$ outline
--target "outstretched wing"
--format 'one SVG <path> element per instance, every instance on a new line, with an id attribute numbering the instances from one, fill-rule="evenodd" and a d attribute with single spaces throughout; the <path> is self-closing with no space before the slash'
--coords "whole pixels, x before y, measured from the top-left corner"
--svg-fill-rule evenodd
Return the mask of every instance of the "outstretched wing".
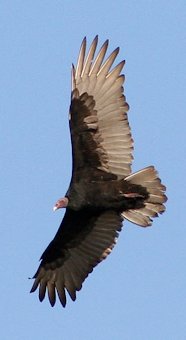
<path id="1" fill-rule="evenodd" d="M 66 304 L 66 289 L 73 301 L 76 299 L 76 291 L 80 290 L 83 282 L 88 275 L 99 262 L 106 258 L 111 251 L 115 244 L 118 233 L 121 230 L 122 222 L 120 215 L 113 211 L 108 211 L 94 214 L 94 215 L 86 210 L 75 212 L 67 208 L 65 215 L 57 233 L 53 240 L 46 249 L 41 257 L 42 261 L 35 275 L 34 276 L 35 280 L 31 290 L 33 293 L 39 285 L 39 298 L 41 302 L 44 298 L 47 289 L 49 300 L 52 306 L 56 303 L 56 291 L 64 308 Z"/>
<path id="2" fill-rule="evenodd" d="M 86 37 L 82 43 L 76 68 L 72 66 L 72 94 L 70 110 L 70 124 L 73 154 L 73 168 L 74 174 L 82 169 L 88 168 L 100 170 L 117 175 L 118 179 L 128 176 L 131 172 L 131 167 L 133 143 L 129 126 L 127 114 L 129 107 L 126 102 L 123 90 L 124 75 L 119 75 L 124 65 L 124 61 L 122 61 L 110 71 L 120 48 L 115 49 L 108 58 L 104 62 L 104 58 L 108 47 L 108 39 L 102 46 L 96 58 L 94 58 L 98 40 L 97 35 L 92 43 L 87 55 L 85 58 L 86 46 Z"/>

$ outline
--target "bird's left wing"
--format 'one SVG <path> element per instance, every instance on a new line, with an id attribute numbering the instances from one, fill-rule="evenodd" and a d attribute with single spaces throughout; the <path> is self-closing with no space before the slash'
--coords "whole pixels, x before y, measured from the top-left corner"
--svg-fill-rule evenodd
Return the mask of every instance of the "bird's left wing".
<path id="1" fill-rule="evenodd" d="M 119 51 L 119 48 L 115 49 L 105 61 L 104 59 L 108 46 L 108 39 L 102 46 L 96 57 L 94 57 L 98 40 L 97 35 L 92 43 L 87 55 L 85 57 L 86 47 L 86 37 L 82 43 L 76 68 L 72 66 L 72 94 L 70 110 L 70 125 L 72 142 L 73 160 L 73 169 L 74 173 L 79 171 L 81 173 L 82 169 L 97 169 L 115 175 L 119 178 L 123 178 L 127 176 L 131 173 L 131 167 L 133 143 L 127 116 L 127 112 L 129 107 L 125 99 L 123 86 L 124 78 L 120 73 L 124 65 L 124 61 L 122 61 L 111 70 L 113 64 Z"/>
<path id="2" fill-rule="evenodd" d="M 46 249 L 41 257 L 41 263 L 35 275 L 34 276 L 35 280 L 31 290 L 33 293 L 39 285 L 39 298 L 41 302 L 44 298 L 47 289 L 50 303 L 53 306 L 56 300 L 56 292 L 57 292 L 61 303 L 65 308 L 66 302 L 66 292 L 67 290 L 73 302 L 76 298 L 76 291 L 80 290 L 83 282 L 88 275 L 99 262 L 106 258 L 111 251 L 115 244 L 118 233 L 121 230 L 122 222 L 121 216 L 112 210 L 104 212 L 93 214 L 84 209 L 84 210 L 76 212 L 69 209 L 66 209 L 65 215 L 57 233 L 53 240 Z"/>

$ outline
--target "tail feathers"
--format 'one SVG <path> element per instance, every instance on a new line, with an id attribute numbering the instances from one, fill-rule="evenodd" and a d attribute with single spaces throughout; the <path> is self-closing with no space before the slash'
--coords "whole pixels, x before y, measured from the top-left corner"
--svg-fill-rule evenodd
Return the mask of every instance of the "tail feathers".
<path id="1" fill-rule="evenodd" d="M 133 184 L 141 185 L 147 189 L 149 195 L 148 199 L 144 201 L 144 207 L 139 209 L 130 209 L 122 213 L 122 217 L 125 218 L 134 223 L 144 227 L 152 225 L 152 217 L 156 217 L 165 211 L 165 207 L 163 204 L 168 199 L 164 193 L 167 188 L 163 185 L 162 185 L 157 172 L 153 166 L 149 166 L 137 172 L 126 177 L 125 180 Z"/>

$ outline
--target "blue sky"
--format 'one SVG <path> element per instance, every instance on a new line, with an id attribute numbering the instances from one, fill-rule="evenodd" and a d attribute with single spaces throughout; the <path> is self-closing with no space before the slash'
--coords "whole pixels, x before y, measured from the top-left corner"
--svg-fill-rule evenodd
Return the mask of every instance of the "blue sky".
<path id="1" fill-rule="evenodd" d="M 185 109 L 186 105 L 185 87 L 186 79 L 186 4 L 185 0 L 171 1 L 130 0 L 126 1 L 54 1 L 7 1 L 2 0 L 0 7 L 0 24 L 1 44 L 0 65 L 1 69 L 0 86 L 0 141 L 1 164 L 0 168 L 1 188 L 1 276 L 0 284 L 1 296 L 0 312 L 1 316 L 1 338 L 5 340 L 36 339 L 76 340 L 105 340 L 121 339 L 128 340 L 157 340 L 172 339 L 181 340 L 186 338 L 186 274 L 185 269 L 186 257 L 185 246 L 186 242 L 185 213 L 186 192 L 185 187 L 186 149 L 185 143 L 186 117 Z M 89 44 L 96 34 L 99 34 L 100 44 L 106 39 L 110 40 L 110 53 L 115 47 L 120 46 L 120 54 L 118 60 L 126 59 L 125 73 L 126 77 L 125 93 L 130 106 L 129 119 L 135 143 L 133 172 L 153 163 L 167 187 L 168 198 L 167 212 L 154 222 L 152 228 L 144 229 L 125 222 L 116 247 L 108 259 L 98 266 L 85 282 L 74 303 L 68 300 L 67 308 L 63 309 L 58 302 L 53 309 L 46 300 L 41 305 L 36 294 L 29 295 L 32 281 L 27 278 L 32 276 L 37 269 L 39 257 L 56 232 L 64 212 L 52 213 L 52 207 L 56 200 L 66 192 L 71 175 L 71 151 L 68 124 L 68 112 L 70 97 L 70 70 L 72 62 L 76 62 L 80 44 L 86 34 Z"/>

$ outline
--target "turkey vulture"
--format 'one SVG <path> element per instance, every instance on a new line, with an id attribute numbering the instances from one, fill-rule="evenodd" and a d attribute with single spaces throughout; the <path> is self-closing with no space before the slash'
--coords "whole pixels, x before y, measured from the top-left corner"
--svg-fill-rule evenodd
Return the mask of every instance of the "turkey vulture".
<path id="1" fill-rule="evenodd" d="M 164 212 L 165 208 L 163 204 L 166 200 L 164 184 L 163 186 L 153 165 L 131 174 L 131 168 L 133 144 L 127 114 L 129 107 L 123 92 L 124 75 L 120 74 L 125 62 L 121 61 L 118 65 L 112 68 L 120 48 L 115 49 L 105 61 L 105 56 L 108 46 L 107 39 L 95 57 L 95 53 L 99 37 L 96 35 L 86 56 L 86 37 L 82 42 L 76 68 L 72 64 L 72 88 L 69 118 L 72 146 L 73 167 L 70 185 L 64 198 L 59 199 L 53 209 L 66 208 L 65 215 L 55 236 L 42 255 L 40 265 L 34 277 L 35 281 L 30 292 L 34 292 L 39 286 L 39 298 L 41 302 L 44 298 L 47 289 L 50 303 L 53 307 L 56 301 L 56 291 L 63 308 L 66 304 L 66 291 L 68 292 L 72 300 L 76 300 L 76 291 L 80 290 L 85 279 L 95 266 L 109 255 L 115 245 L 124 218 L 142 227 L 150 226 L 152 222 L 151 218 L 155 217 Z"/>

